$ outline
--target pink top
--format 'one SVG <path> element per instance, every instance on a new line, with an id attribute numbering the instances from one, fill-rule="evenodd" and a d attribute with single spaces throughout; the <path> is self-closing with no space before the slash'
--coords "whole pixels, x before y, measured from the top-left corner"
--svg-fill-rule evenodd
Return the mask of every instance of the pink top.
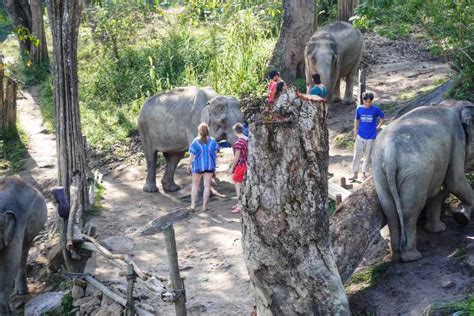
<path id="1" fill-rule="evenodd" d="M 269 84 L 269 89 L 268 87 L 269 94 L 267 98 L 268 103 L 269 102 L 273 102 L 276 94 L 277 82 L 276 82 L 273 80 L 271 80 Z"/>

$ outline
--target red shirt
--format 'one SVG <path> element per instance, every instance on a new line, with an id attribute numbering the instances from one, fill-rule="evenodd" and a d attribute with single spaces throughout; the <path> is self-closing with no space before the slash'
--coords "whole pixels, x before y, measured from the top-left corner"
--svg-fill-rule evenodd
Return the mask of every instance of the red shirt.
<path id="1" fill-rule="evenodd" d="M 277 85 L 277 82 L 273 80 L 271 80 L 269 84 L 269 89 L 268 87 L 269 94 L 267 100 L 269 102 L 273 102 L 275 97 Z"/>
<path id="2" fill-rule="evenodd" d="M 240 155 L 238 161 L 237 160 L 237 165 L 247 165 L 248 151 L 248 145 L 247 140 L 246 140 L 243 138 L 239 138 L 235 144 L 234 145 L 234 152 L 238 151 L 239 150 L 240 151 Z"/>

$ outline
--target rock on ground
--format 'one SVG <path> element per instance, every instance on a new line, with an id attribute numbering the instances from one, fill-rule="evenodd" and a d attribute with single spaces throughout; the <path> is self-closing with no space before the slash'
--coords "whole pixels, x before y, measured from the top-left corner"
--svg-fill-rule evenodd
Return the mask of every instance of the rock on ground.
<path id="1" fill-rule="evenodd" d="M 114 252 L 118 252 L 131 250 L 134 246 L 134 245 L 133 241 L 129 238 L 125 236 L 117 235 L 119 236 L 112 236 L 108 237 L 103 240 L 102 239 L 102 243 L 105 247 Z"/>
<path id="2" fill-rule="evenodd" d="M 62 301 L 65 294 L 64 292 L 48 292 L 39 295 L 34 298 L 27 303 L 25 307 L 25 315 L 32 316 L 39 316 L 49 312 L 58 311 L 56 312 L 61 312 L 62 306 Z"/>

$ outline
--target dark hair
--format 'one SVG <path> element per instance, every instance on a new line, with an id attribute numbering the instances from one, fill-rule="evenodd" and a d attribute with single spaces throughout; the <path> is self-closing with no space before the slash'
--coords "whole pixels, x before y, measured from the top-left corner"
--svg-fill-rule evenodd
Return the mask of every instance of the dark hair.
<path id="1" fill-rule="evenodd" d="M 374 99 L 374 94 L 369 92 L 365 93 L 364 92 L 362 99 L 364 100 L 368 100 L 373 101 Z"/>
<path id="2" fill-rule="evenodd" d="M 240 123 L 236 123 L 233 127 L 233 131 L 239 134 L 242 134 L 243 132 L 243 125 Z"/>
<path id="3" fill-rule="evenodd" d="M 316 73 L 317 74 L 313 74 L 312 79 L 315 84 L 321 84 L 321 80 L 320 75 Z"/>
<path id="4" fill-rule="evenodd" d="M 282 92 L 285 85 L 285 82 L 283 81 L 279 82 L 278 81 L 276 88 L 276 95 L 277 95 Z"/>
<path id="5" fill-rule="evenodd" d="M 269 73 L 269 78 L 272 79 L 276 76 L 278 76 L 276 75 L 280 76 L 280 73 L 276 70 L 271 70 Z"/>

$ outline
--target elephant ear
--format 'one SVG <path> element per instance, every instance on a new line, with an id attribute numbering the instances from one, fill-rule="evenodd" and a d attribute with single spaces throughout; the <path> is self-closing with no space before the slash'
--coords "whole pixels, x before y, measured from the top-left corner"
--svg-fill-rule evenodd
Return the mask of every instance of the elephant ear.
<path id="1" fill-rule="evenodd" d="M 201 111 L 200 122 L 206 122 L 204 123 L 209 124 L 210 119 L 209 112 L 209 101 L 205 108 Z"/>
<path id="2" fill-rule="evenodd" d="M 0 240 L 1 246 L 0 244 L 0 249 L 6 247 L 10 244 L 13 239 L 15 230 L 16 222 L 16 217 L 14 213 L 10 211 L 5 211 L 0 217 L 0 229 L 2 229 L 2 231 L 0 235 L 2 238 L 2 240 Z"/>
<path id="3" fill-rule="evenodd" d="M 470 102 L 466 101 L 460 101 L 456 103 L 456 107 L 460 110 L 460 117 L 463 129 L 465 134 L 466 140 L 466 155 L 467 153 L 469 148 L 472 135 L 471 136 L 471 131 L 472 121 L 474 118 L 474 104 Z"/>

